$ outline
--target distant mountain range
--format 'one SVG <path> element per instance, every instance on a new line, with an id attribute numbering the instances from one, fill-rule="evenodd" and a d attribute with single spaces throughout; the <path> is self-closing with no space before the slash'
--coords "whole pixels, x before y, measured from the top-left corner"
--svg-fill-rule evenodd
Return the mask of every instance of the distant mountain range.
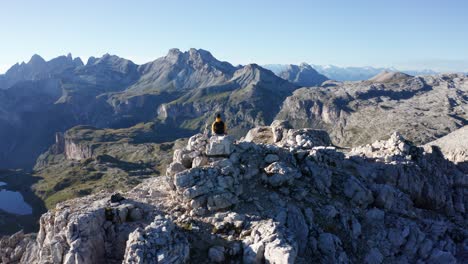
<path id="1" fill-rule="evenodd" d="M 63 56 L 47 61 L 35 54 L 28 63 L 16 64 L 3 75 L 0 75 L 0 167 L 32 167 L 38 155 L 46 150 L 54 141 L 54 133 L 62 132 L 76 125 L 90 125 L 102 128 L 120 128 L 132 126 L 140 122 L 156 121 L 157 130 L 161 136 L 159 141 L 167 141 L 192 134 L 199 130 L 212 120 L 216 112 L 222 112 L 226 120 L 230 125 L 230 133 L 240 135 L 256 124 L 267 124 L 271 123 L 283 100 L 300 86 L 287 81 L 256 64 L 234 67 L 230 63 L 217 60 L 208 51 L 192 49 L 183 53 L 177 49 L 171 49 L 166 56 L 142 65 L 137 65 L 129 60 L 113 55 L 106 54 L 100 58 L 90 58 L 85 65 L 80 59 L 73 59 L 71 55 Z"/>
<path id="2" fill-rule="evenodd" d="M 385 102 L 386 89 L 393 89 L 391 84 L 380 87 L 381 78 L 406 90 L 411 83 L 400 82 L 409 78 L 422 83 L 422 91 L 439 83 L 430 80 L 390 74 L 393 79 L 387 80 L 388 75 L 380 76 L 378 80 L 360 82 L 356 87 L 364 91 L 353 100 L 335 93 L 331 87 L 344 87 L 335 91 L 344 91 L 355 84 L 336 82 L 328 79 L 343 79 L 324 74 L 325 68 L 332 72 L 333 67 L 319 67 L 307 64 L 293 65 L 260 66 L 255 64 L 236 66 L 216 59 L 210 52 L 195 48 L 184 52 L 172 48 L 167 55 L 146 64 L 138 65 L 129 60 L 113 55 L 106 54 L 99 58 L 90 57 L 85 65 L 79 58 L 73 58 L 70 54 L 47 61 L 35 54 L 29 62 L 15 65 L 0 77 L 0 168 L 31 168 L 35 163 L 36 158 L 55 142 L 55 133 L 65 131 L 77 125 L 87 125 L 99 128 L 127 128 L 142 122 L 152 122 L 153 141 L 164 142 L 191 135 L 202 130 L 211 123 L 216 112 L 222 113 L 228 125 L 229 133 L 241 138 L 252 127 L 270 124 L 274 119 L 286 117 L 297 127 L 309 126 L 335 130 L 336 126 L 324 125 L 317 117 L 328 119 L 337 114 L 332 111 L 343 111 L 349 114 L 354 107 L 343 108 L 345 103 L 353 105 L 364 97 L 377 98 Z M 352 78 L 366 78 L 381 70 L 365 68 L 361 74 L 355 73 Z M 302 87 L 314 87 L 301 89 L 303 95 L 312 96 L 313 105 L 306 98 L 298 97 L 296 91 Z M 458 120 L 444 126 L 448 133 L 460 125 Z M 345 145 L 354 142 L 341 135 L 335 138 Z M 439 128 L 429 133 L 428 139 L 434 139 L 434 134 L 442 134 Z M 464 119 L 464 113 L 450 113 L 449 121 L 454 116 Z M 416 96 L 420 94 L 403 91 L 404 96 Z M 312 115 L 309 107 L 319 107 L 315 111 L 321 111 Z M 339 126 L 349 124 L 350 120 L 338 121 Z M 366 102 L 375 106 L 381 103 L 373 100 Z M 312 90 L 320 88 L 321 92 L 317 94 Z M 443 78 L 460 78 L 455 75 Z M 377 132 L 372 138 L 382 136 Z M 456 95 L 449 94 L 448 99 Z"/>
<path id="3" fill-rule="evenodd" d="M 340 81 L 355 81 L 366 80 L 384 71 L 399 71 L 398 69 L 394 68 L 386 68 L 364 67 L 342 67 L 331 65 L 317 65 L 313 64 L 309 66 L 315 69 L 319 73 L 325 76 L 329 79 Z M 262 66 L 270 70 L 277 74 L 278 74 L 287 69 L 290 65 L 280 64 L 270 64 Z M 431 75 L 439 73 L 432 70 L 423 70 L 419 71 L 415 70 L 409 70 L 405 71 L 400 71 L 403 72 L 414 76 L 421 75 Z M 304 63 L 300 65 L 309 65 Z"/>

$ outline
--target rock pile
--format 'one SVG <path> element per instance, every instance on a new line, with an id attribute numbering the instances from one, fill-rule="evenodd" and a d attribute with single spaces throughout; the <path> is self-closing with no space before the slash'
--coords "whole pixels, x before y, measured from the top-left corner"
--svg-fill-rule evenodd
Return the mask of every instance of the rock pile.
<path id="1" fill-rule="evenodd" d="M 279 146 L 288 148 L 292 151 L 296 151 L 300 149 L 310 149 L 316 146 L 331 146 L 332 144 L 329 135 L 324 130 L 306 129 L 292 129 L 291 125 L 287 121 L 281 120 L 275 120 L 270 126 L 266 126 L 254 128 L 249 131 L 244 139 L 247 142 L 254 142 L 258 144 L 275 144 Z"/>
<path id="2" fill-rule="evenodd" d="M 388 140 L 380 140 L 373 143 L 364 146 L 353 148 L 349 154 L 349 155 L 354 156 L 361 156 L 375 159 L 378 161 L 389 163 L 395 161 L 400 161 L 411 160 L 414 156 L 415 152 L 415 148 L 412 149 L 410 142 L 406 141 L 399 133 L 395 132 L 390 137 Z M 413 149 L 413 153 L 411 152 Z"/>

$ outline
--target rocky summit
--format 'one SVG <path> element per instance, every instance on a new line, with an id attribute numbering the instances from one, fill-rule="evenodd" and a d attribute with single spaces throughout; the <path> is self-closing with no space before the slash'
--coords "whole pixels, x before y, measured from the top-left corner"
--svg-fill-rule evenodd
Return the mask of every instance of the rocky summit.
<path id="1" fill-rule="evenodd" d="M 191 137 L 186 145 L 176 150 L 165 176 L 149 178 L 128 192 L 118 193 L 107 191 L 59 203 L 40 218 L 40 231 L 36 234 L 19 233 L 0 239 L 0 256 L 2 263 L 273 263 L 462 263 L 468 259 L 467 196 L 468 176 L 458 164 L 447 159 L 438 147 L 431 145 L 417 147 L 398 133 L 391 134 L 390 138 L 344 151 L 334 146 L 325 131 L 312 129 L 294 129 L 287 121 L 276 121 L 270 126 L 257 127 L 240 140 L 229 137 L 210 137 L 206 134 L 197 134 Z"/>

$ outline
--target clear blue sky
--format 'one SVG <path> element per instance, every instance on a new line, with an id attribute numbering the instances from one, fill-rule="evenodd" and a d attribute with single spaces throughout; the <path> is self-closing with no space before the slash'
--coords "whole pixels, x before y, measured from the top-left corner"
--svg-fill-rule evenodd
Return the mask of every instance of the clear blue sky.
<path id="1" fill-rule="evenodd" d="M 416 69 L 429 68 L 445 71 L 468 71 L 468 1 L 460 0 L 312 0 L 240 0 L 230 1 L 186 0 L 154 1 L 138 0 L 92 0 L 45 0 L 41 1 L 9 0 L 0 2 L 0 73 L 16 62 L 27 61 L 35 52 L 47 59 L 70 52 L 86 61 L 89 56 L 100 56 L 106 52 L 130 59 L 139 64 L 150 61 L 167 53 L 168 49 L 176 47 L 185 50 L 192 47 L 210 50 L 215 57 L 236 64 L 255 62 L 260 64 L 275 63 L 295 63 L 332 64 L 344 66 L 393 66 L 403 69 Z"/>

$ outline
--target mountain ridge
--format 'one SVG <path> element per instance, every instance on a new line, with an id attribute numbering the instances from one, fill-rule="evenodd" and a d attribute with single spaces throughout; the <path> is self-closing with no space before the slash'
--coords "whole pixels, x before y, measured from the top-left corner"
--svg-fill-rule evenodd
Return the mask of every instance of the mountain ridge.
<path id="1" fill-rule="evenodd" d="M 348 86 L 354 85 L 345 82 L 336 82 L 324 79 L 309 65 L 290 66 L 292 72 L 280 78 L 270 71 L 258 65 L 234 66 L 229 63 L 218 60 L 206 50 L 191 49 L 187 51 L 172 49 L 164 56 L 146 64 L 140 65 L 114 55 L 106 54 L 99 58 L 89 58 L 86 64 L 70 55 L 45 61 L 37 55 L 30 60 L 30 64 L 49 65 L 34 70 L 26 63 L 16 66 L 27 70 L 10 70 L 9 79 L 4 75 L 0 76 L 0 87 L 9 82 L 9 89 L 0 89 L 0 126 L 2 133 L 0 140 L 0 166 L 32 168 L 35 158 L 53 144 L 55 132 L 62 132 L 76 125 L 90 125 L 100 128 L 121 128 L 130 127 L 142 122 L 155 122 L 160 131 L 168 131 L 172 130 L 187 134 L 201 131 L 210 123 L 215 112 L 226 112 L 226 118 L 230 125 L 230 132 L 240 138 L 253 126 L 270 124 L 286 104 L 282 103 L 300 86 L 329 87 L 320 91 L 330 95 L 341 90 L 332 87 Z M 389 79 L 388 85 L 376 82 L 371 89 L 369 81 L 353 84 L 373 90 L 362 97 L 377 93 L 392 95 L 393 83 L 396 87 L 412 84 Z M 438 130 L 430 139 L 450 132 L 461 124 L 446 126 L 447 131 Z M 453 82 L 457 89 L 464 89 L 463 82 Z M 456 75 L 444 75 L 444 78 L 457 79 Z M 293 118 L 292 123 L 300 127 L 304 122 L 296 122 Z M 176 139 L 168 134 L 166 140 L 171 141 Z M 203 101 L 197 104 L 193 102 L 195 97 Z M 35 136 L 28 136 L 29 131 L 35 131 Z M 407 96 L 418 96 L 410 92 L 405 92 Z M 27 145 L 23 138 L 30 138 Z M 367 100 L 368 104 L 380 104 Z M 427 80 L 440 77 L 425 77 Z M 333 116 L 332 112 L 323 114 Z M 376 137 L 383 136 L 377 132 Z M 5 150 L 16 150 L 11 153 Z M 461 114 L 454 113 L 457 118 Z M 381 96 L 379 100 L 386 99 Z"/>

